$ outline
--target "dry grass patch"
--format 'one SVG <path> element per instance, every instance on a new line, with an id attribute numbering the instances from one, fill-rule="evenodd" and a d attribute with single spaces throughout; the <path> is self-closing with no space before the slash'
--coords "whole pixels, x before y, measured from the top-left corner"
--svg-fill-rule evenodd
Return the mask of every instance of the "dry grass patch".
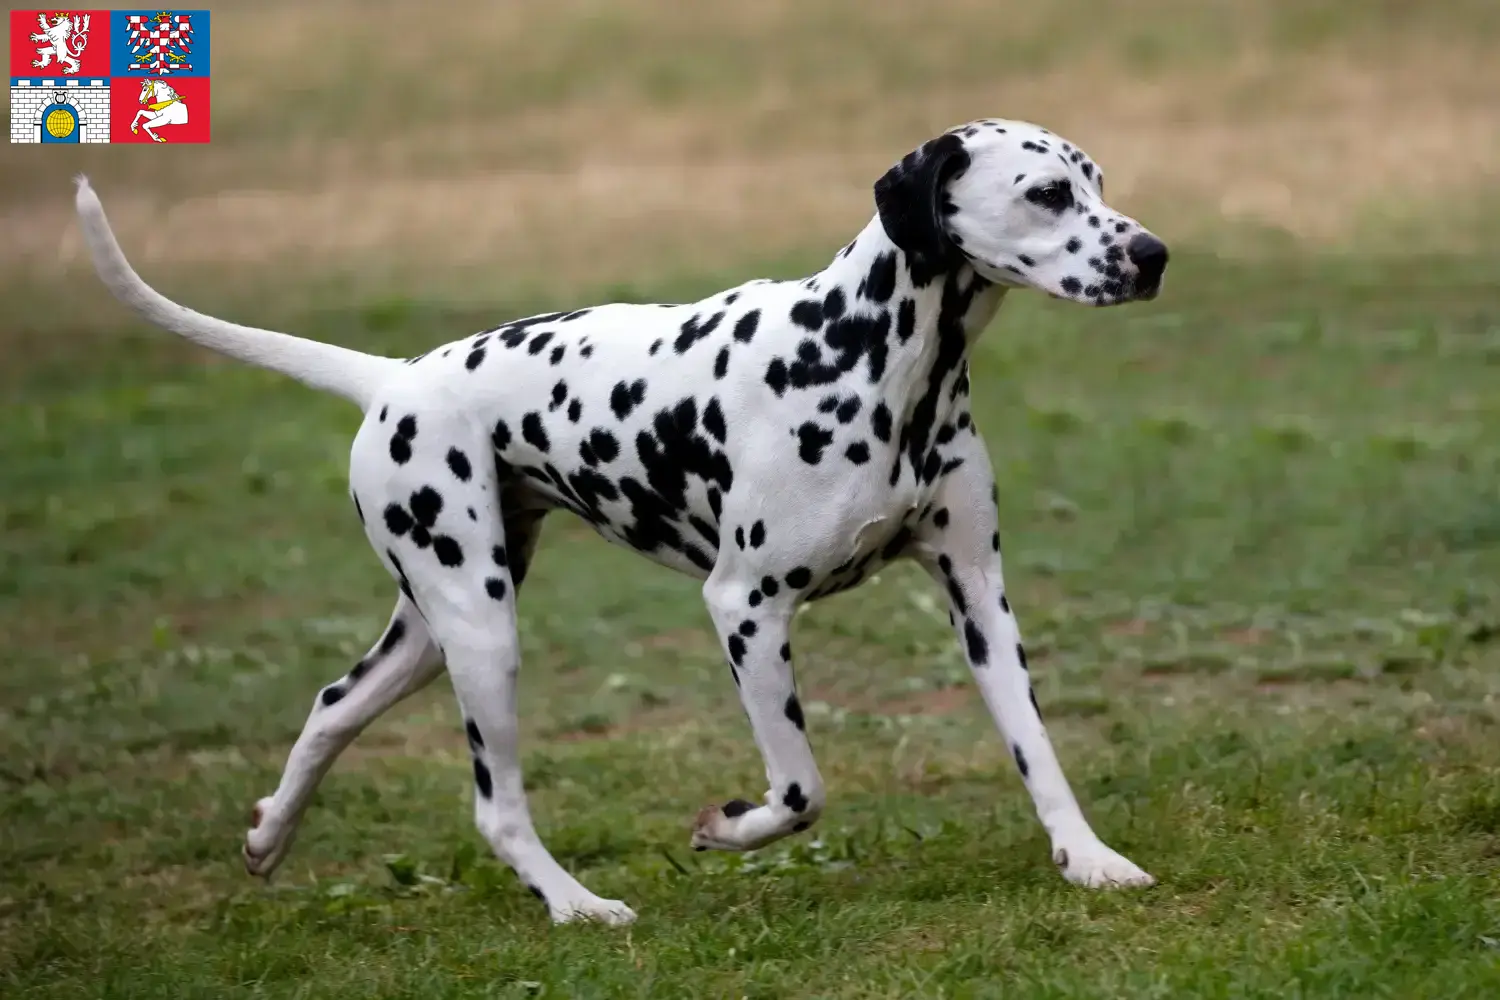
<path id="1" fill-rule="evenodd" d="M 1404 250 L 1415 240 L 1451 247 L 1465 196 L 1489 188 L 1500 160 L 1500 65 L 1469 7 L 1424 19 L 1337 16 L 1334 3 L 1201 5 L 1155 0 L 1125 10 L 1088 0 L 871 6 L 850 1 L 695 4 L 692 18 L 668 0 L 570 0 L 544 5 L 455 4 L 422 21 L 405 4 L 340 2 L 276 5 L 270 17 L 223 11 L 216 40 L 216 143 L 153 159 L 82 150 L 128 250 L 164 288 L 186 295 L 201 280 L 290 297 L 311 286 L 337 283 L 343 296 L 394 295 L 481 299 L 517 289 L 554 296 L 582 287 L 651 280 L 678 270 L 728 271 L 790 256 L 831 252 L 869 217 L 871 181 L 900 154 L 941 127 L 990 113 L 1040 121 L 1082 143 L 1107 169 L 1110 199 L 1178 242 L 1192 239 L 1233 251 L 1234 224 L 1278 230 L 1312 246 L 1367 246 L 1372 216 L 1433 217 L 1399 232 Z M 0 155 L 19 180 L 0 199 L 0 278 L 48 284 L 87 274 L 60 169 L 12 151 Z M 409 45 L 384 44 L 398 26 L 410 30 Z M 1468 44 L 1456 45 L 1454 25 L 1471 29 Z"/>

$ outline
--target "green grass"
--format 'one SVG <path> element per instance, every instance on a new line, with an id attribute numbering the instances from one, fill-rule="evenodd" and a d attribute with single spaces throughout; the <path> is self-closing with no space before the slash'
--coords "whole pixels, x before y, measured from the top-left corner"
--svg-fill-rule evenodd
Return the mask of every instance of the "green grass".
<path id="1" fill-rule="evenodd" d="M 363 996 L 1480 997 L 1500 991 L 1500 491 L 1500 310 L 1492 286 L 1500 254 L 1421 260 L 1300 256 L 1250 264 L 1183 252 L 1159 303 L 1097 313 L 1014 294 L 975 359 L 975 411 L 999 469 L 1008 571 L 1050 729 L 1086 810 L 1105 839 L 1161 879 L 1151 891 L 1098 895 L 1059 879 L 1024 791 L 969 682 L 935 588 L 902 566 L 799 617 L 800 679 L 832 804 L 815 833 L 742 858 L 690 852 L 685 828 L 698 805 L 761 792 L 762 770 L 693 584 L 606 545 L 573 520 L 551 523 L 521 606 L 527 775 L 543 839 L 592 890 L 631 902 L 642 918 L 631 930 L 548 926 L 541 906 L 479 847 L 462 733 L 444 680 L 376 724 L 327 778 L 285 868 L 269 889 L 244 876 L 236 854 L 250 803 L 270 790 L 317 687 L 345 671 L 383 625 L 393 590 L 360 536 L 343 484 L 356 412 L 271 375 L 217 362 L 141 327 L 80 330 L 4 378 L 10 404 L 0 418 L 0 617 L 10 638 L 0 688 L 0 992 L 38 997 Z M 406 354 L 551 301 L 512 301 L 478 314 L 407 301 L 303 318 L 302 333 Z M 633 290 L 638 297 L 687 298 L 729 280 L 703 274 Z"/>

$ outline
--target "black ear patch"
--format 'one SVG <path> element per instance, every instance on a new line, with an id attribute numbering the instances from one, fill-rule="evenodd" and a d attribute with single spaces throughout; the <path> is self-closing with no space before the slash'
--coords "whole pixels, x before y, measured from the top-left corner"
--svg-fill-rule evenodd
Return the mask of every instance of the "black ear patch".
<path id="1" fill-rule="evenodd" d="M 874 185 L 875 202 L 882 224 L 891 240 L 907 254 L 915 279 L 922 283 L 963 261 L 963 256 L 944 226 L 944 216 L 952 211 L 945 189 L 947 183 L 968 167 L 970 158 L 959 135 L 948 133 L 928 141 L 890 168 Z"/>

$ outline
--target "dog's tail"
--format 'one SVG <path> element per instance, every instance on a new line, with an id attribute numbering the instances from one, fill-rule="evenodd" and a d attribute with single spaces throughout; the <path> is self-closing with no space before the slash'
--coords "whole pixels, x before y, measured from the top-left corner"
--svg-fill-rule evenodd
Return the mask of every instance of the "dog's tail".
<path id="1" fill-rule="evenodd" d="M 309 386 L 337 393 L 367 410 L 379 387 L 399 368 L 402 362 L 267 330 L 242 326 L 202 314 L 170 301 L 145 283 L 127 261 L 108 223 L 102 205 L 85 177 L 77 176 L 76 211 L 97 272 L 112 294 L 148 321 L 180 335 L 193 342 L 230 357 L 291 376 Z"/>

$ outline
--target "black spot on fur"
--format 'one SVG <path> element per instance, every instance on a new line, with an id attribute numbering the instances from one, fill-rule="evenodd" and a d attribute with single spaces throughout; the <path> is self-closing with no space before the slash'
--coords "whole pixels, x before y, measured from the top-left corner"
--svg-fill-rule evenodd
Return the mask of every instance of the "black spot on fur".
<path id="1" fill-rule="evenodd" d="M 723 379 L 727 373 L 729 361 L 729 351 L 728 347 L 722 347 L 715 358 L 714 375 L 715 379 Z"/>
<path id="2" fill-rule="evenodd" d="M 540 413 L 535 410 L 524 415 L 522 422 L 522 438 L 535 449 L 545 454 L 550 451 L 550 442 Z"/>
<path id="3" fill-rule="evenodd" d="M 949 523 L 950 516 L 947 508 L 941 508 L 933 515 L 933 522 L 936 527 L 940 529 L 945 529 Z"/>
<path id="4" fill-rule="evenodd" d="M 781 659 L 785 662 L 789 662 L 791 659 L 791 651 L 789 643 L 785 643 L 780 647 L 779 654 Z"/>
<path id="5" fill-rule="evenodd" d="M 746 648 L 743 638 L 736 633 L 729 636 L 727 642 L 727 647 L 732 664 L 738 668 L 742 663 Z"/>
<path id="6" fill-rule="evenodd" d="M 753 804 L 741 799 L 733 799 L 723 805 L 721 809 L 725 816 L 732 819 L 740 816 L 750 811 L 755 808 Z"/>
<path id="7" fill-rule="evenodd" d="M 780 358 L 775 358 L 768 365 L 764 380 L 769 387 L 775 392 L 778 397 L 782 396 L 785 392 L 789 382 L 789 373 L 788 368 L 784 360 Z"/>
<path id="8" fill-rule="evenodd" d="M 968 654 L 971 663 L 977 666 L 987 665 L 988 660 L 988 648 L 987 641 L 981 631 L 975 624 L 971 618 L 965 621 L 964 630 L 965 641 Z"/>
<path id="9" fill-rule="evenodd" d="M 465 361 L 466 370 L 473 371 L 483 362 L 486 352 L 482 347 L 478 347 L 470 352 Z"/>
<path id="10" fill-rule="evenodd" d="M 396 430 L 391 437 L 389 444 L 389 452 L 393 460 L 398 464 L 405 464 L 412 457 L 412 442 L 416 434 L 416 421 L 414 416 L 408 415 L 398 421 Z"/>
<path id="11" fill-rule="evenodd" d="M 717 398 L 711 398 L 704 411 L 702 420 L 705 430 L 721 444 L 726 441 L 727 431 L 724 415 Z"/>
<path id="12" fill-rule="evenodd" d="M 512 435 L 505 420 L 498 420 L 491 435 L 492 446 L 497 451 L 503 451 L 507 449 L 512 439 Z"/>
<path id="13" fill-rule="evenodd" d="M 806 567 L 799 566 L 788 572 L 785 576 L 786 585 L 795 590 L 803 589 L 811 583 L 812 575 L 811 570 Z"/>
<path id="14" fill-rule="evenodd" d="M 1023 644 L 1018 642 L 1016 646 L 1016 655 L 1023 670 L 1029 671 L 1029 666 Z"/>
<path id="15" fill-rule="evenodd" d="M 751 548 L 759 548 L 764 542 L 766 538 L 766 529 L 763 520 L 757 520 L 752 526 L 749 535 L 749 544 Z"/>
<path id="16" fill-rule="evenodd" d="M 679 335 L 674 342 L 674 349 L 677 354 L 683 354 L 697 342 L 709 336 L 718 326 L 725 316 L 724 312 L 720 311 L 705 319 L 696 315 L 690 318 L 682 324 Z"/>
<path id="17" fill-rule="evenodd" d="M 859 294 L 876 303 L 886 303 L 894 293 L 897 273 L 896 252 L 890 251 L 878 255 L 872 265 L 870 271 L 860 285 Z"/>
<path id="18" fill-rule="evenodd" d="M 737 630 L 740 635 L 747 638 L 753 637 L 757 632 L 757 626 L 754 621 L 747 619 L 740 623 Z"/>
<path id="19" fill-rule="evenodd" d="M 906 343 L 915 332 L 915 299 L 908 298 L 902 300 L 898 308 L 897 327 L 897 336 L 901 343 Z"/>
<path id="20" fill-rule="evenodd" d="M 809 330 L 816 331 L 822 328 L 824 319 L 822 303 L 816 300 L 801 300 L 794 305 L 790 312 L 790 319 L 795 323 Z"/>
<path id="21" fill-rule="evenodd" d="M 826 430 L 814 422 L 809 421 L 803 423 L 796 431 L 799 441 L 799 457 L 808 464 L 815 465 L 820 463 L 824 450 L 833 442 L 833 435 L 831 431 Z"/>
<path id="22" fill-rule="evenodd" d="M 1029 765 L 1021 748 L 1018 744 L 1013 746 L 1013 752 L 1017 767 L 1024 780 L 1029 776 Z"/>
<path id="23" fill-rule="evenodd" d="M 638 379 L 628 384 L 623 381 L 616 384 L 611 393 L 611 407 L 618 419 L 624 419 L 639 405 L 644 401 L 647 384 L 644 379 Z"/>
<path id="24" fill-rule="evenodd" d="M 736 322 L 733 334 L 735 340 L 744 343 L 750 343 L 757 330 L 760 316 L 760 312 L 757 308 L 746 313 Z"/>
<path id="25" fill-rule="evenodd" d="M 468 482 L 472 474 L 472 468 L 467 456 L 459 449 L 454 447 L 449 450 L 446 457 L 448 466 L 455 477 L 464 482 Z"/>
<path id="26" fill-rule="evenodd" d="M 447 567 L 456 567 L 462 565 L 464 558 L 461 547 L 455 539 L 445 535 L 436 535 L 433 540 L 433 549 L 441 564 Z"/>
<path id="27" fill-rule="evenodd" d="M 425 486 L 412 494 L 410 501 L 411 512 L 416 521 L 424 527 L 430 528 L 434 525 L 443 508 L 443 500 L 441 494 L 429 486 Z"/>
<path id="28" fill-rule="evenodd" d="M 786 718 L 790 721 L 800 730 L 805 730 L 805 720 L 803 710 L 795 693 L 788 697 L 784 707 Z"/>
<path id="29" fill-rule="evenodd" d="M 384 656 L 392 652 L 405 636 L 406 632 L 406 625 L 403 619 L 398 618 L 393 620 L 380 642 L 378 649 L 380 655 Z"/>
<path id="30" fill-rule="evenodd" d="M 485 584 L 485 590 L 489 597 L 497 601 L 503 601 L 507 593 L 507 588 L 504 580 L 497 577 L 491 577 L 486 579 Z"/>
<path id="31" fill-rule="evenodd" d="M 479 795 L 488 801 L 492 796 L 493 790 L 492 777 L 487 766 L 477 756 L 473 758 L 473 769 L 476 788 Z"/>
<path id="32" fill-rule="evenodd" d="M 472 749 L 483 749 L 485 744 L 477 724 L 471 718 L 465 721 L 465 727 L 467 738 Z"/>
<path id="33" fill-rule="evenodd" d="M 323 689 L 321 696 L 321 702 L 325 707 L 334 705 L 344 697 L 345 693 L 344 689 L 336 684 Z"/>
<path id="34" fill-rule="evenodd" d="M 851 462 L 857 465 L 862 465 L 869 461 L 870 455 L 869 445 L 863 441 L 855 441 L 846 448 L 845 455 Z"/>
<path id="35" fill-rule="evenodd" d="M 825 317 L 830 320 L 838 318 L 844 314 L 846 307 L 846 301 L 842 288 L 834 287 L 826 294 L 823 306 L 823 312 Z"/>
<path id="36" fill-rule="evenodd" d="M 807 809 L 809 802 L 803 794 L 799 782 L 790 784 L 783 798 L 783 804 L 796 813 L 802 813 Z"/>
<path id="37" fill-rule="evenodd" d="M 773 576 L 767 575 L 761 579 L 760 588 L 767 597 L 774 597 L 779 591 L 779 585 Z"/>

